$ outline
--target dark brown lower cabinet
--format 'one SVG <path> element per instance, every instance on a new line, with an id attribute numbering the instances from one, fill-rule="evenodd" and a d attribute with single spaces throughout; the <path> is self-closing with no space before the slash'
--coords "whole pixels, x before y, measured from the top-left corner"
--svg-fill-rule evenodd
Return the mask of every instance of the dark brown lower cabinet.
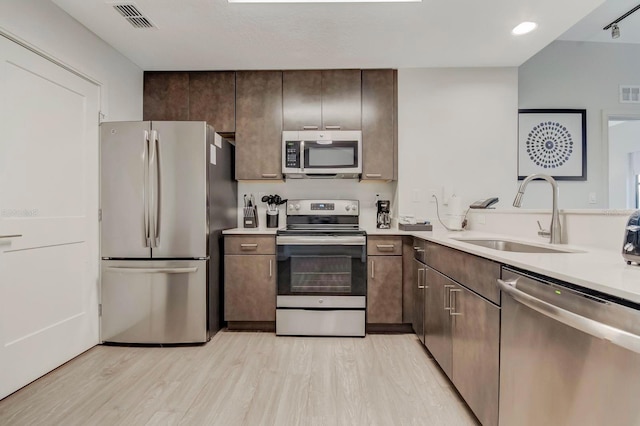
<path id="1" fill-rule="evenodd" d="M 428 259 L 425 284 L 424 324 L 425 344 L 437 362 L 453 383 L 460 394 L 483 425 L 498 425 L 499 374 L 500 306 L 472 291 L 466 287 L 478 288 L 475 282 L 458 283 L 435 269 L 436 265 L 446 260 L 443 256 Z M 476 257 L 462 252 L 457 252 L 460 261 L 458 269 L 472 268 L 475 264 L 467 259 Z M 489 280 L 478 270 L 472 281 Z M 470 271 L 456 271 L 458 275 L 474 276 Z M 447 265 L 452 268 L 451 263 L 447 261 Z"/>
<path id="2" fill-rule="evenodd" d="M 367 322 L 374 324 L 402 324 L 402 256 L 368 256 L 368 266 L 369 276 L 367 282 Z"/>
<path id="3" fill-rule="evenodd" d="M 276 255 L 224 255 L 225 278 L 224 287 L 224 315 L 225 321 L 229 322 L 229 328 L 234 328 L 232 322 L 275 322 L 276 296 Z"/>
<path id="4" fill-rule="evenodd" d="M 500 328 L 500 308 L 461 286 L 457 286 L 452 289 L 452 344 L 453 382 L 459 392 L 483 425 L 498 425 L 499 386 L 499 350 Z"/>

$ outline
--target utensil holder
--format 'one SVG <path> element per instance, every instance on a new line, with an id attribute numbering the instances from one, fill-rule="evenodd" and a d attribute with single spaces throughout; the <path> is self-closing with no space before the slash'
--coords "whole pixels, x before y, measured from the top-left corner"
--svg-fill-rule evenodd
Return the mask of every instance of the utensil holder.
<path id="1" fill-rule="evenodd" d="M 244 228 L 258 228 L 258 219 L 257 206 L 252 207 L 245 207 L 243 211 L 243 224 Z"/>
<path id="2" fill-rule="evenodd" d="M 279 211 L 267 211 L 266 218 L 266 224 L 267 228 L 278 228 Z"/>

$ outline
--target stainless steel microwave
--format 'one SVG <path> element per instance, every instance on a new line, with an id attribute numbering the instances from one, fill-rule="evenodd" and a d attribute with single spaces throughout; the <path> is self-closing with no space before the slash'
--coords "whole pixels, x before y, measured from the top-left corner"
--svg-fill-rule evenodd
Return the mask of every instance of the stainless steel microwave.
<path id="1" fill-rule="evenodd" d="M 288 178 L 359 178 L 362 172 L 362 131 L 319 131 L 284 131 L 282 141 L 282 173 Z"/>

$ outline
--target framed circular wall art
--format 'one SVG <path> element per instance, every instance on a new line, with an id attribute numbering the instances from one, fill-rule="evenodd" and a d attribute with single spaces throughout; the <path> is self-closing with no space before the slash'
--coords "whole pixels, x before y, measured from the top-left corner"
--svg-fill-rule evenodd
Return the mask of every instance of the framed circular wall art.
<path id="1" fill-rule="evenodd" d="M 586 109 L 520 109 L 518 125 L 519 130 L 518 147 L 518 179 L 520 180 L 531 174 L 541 173 L 549 175 L 558 180 L 586 180 Z"/>

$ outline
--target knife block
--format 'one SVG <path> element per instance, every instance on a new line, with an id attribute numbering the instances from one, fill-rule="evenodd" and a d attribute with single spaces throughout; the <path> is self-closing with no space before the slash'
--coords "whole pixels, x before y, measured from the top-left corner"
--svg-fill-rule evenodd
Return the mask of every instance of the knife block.
<path id="1" fill-rule="evenodd" d="M 257 206 L 252 207 L 245 207 L 243 211 L 244 211 L 243 218 L 243 228 L 258 228 L 258 217 Z"/>

